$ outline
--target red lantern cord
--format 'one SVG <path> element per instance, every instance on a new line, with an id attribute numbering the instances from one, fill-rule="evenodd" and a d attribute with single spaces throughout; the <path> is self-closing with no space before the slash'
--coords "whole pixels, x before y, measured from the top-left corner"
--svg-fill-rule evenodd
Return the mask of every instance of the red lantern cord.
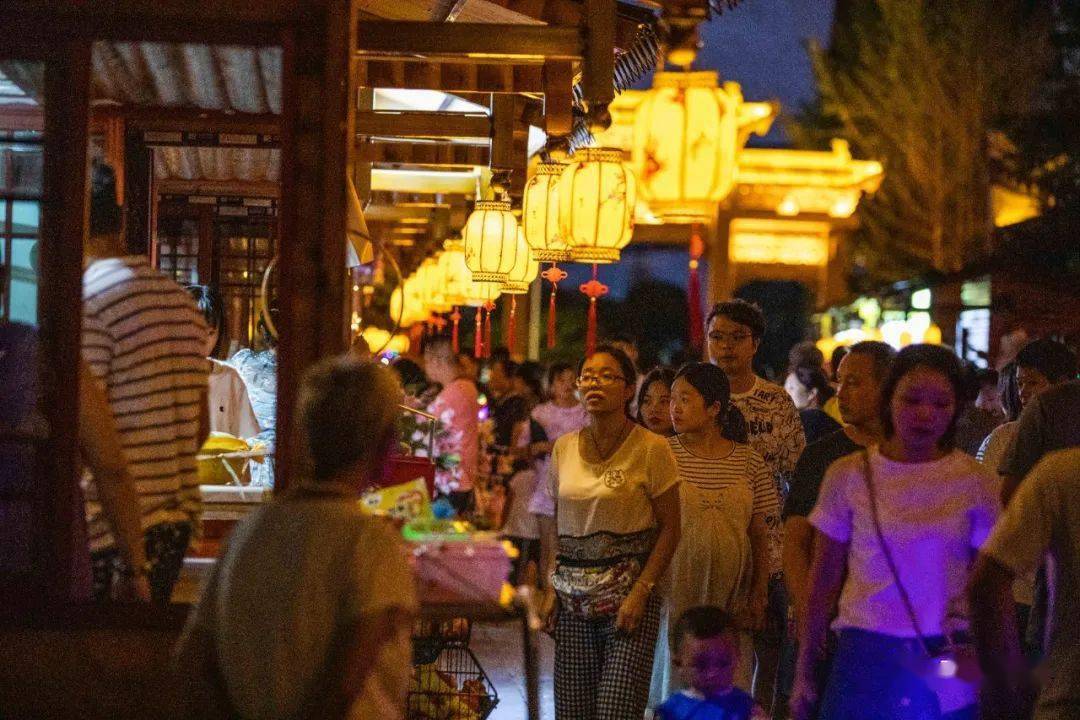
<path id="1" fill-rule="evenodd" d="M 483 343 L 482 320 L 482 308 L 477 308 L 475 316 L 474 354 L 474 358 L 479 359 L 483 358 Z"/>
<path id="2" fill-rule="evenodd" d="M 490 358 L 492 349 L 492 320 L 491 316 L 494 309 L 494 303 L 489 301 L 485 307 L 486 313 L 485 317 L 484 340 L 484 358 Z"/>
<path id="3" fill-rule="evenodd" d="M 516 295 L 510 295 L 510 306 L 508 319 L 507 343 L 512 352 L 516 345 L 516 325 L 517 321 L 516 314 Z"/>
<path id="4" fill-rule="evenodd" d="M 688 312 L 690 347 L 701 350 L 704 342 L 704 332 L 701 305 L 701 290 L 699 274 L 699 262 L 704 250 L 704 244 L 700 234 L 699 226 L 695 224 L 692 229 L 689 246 Z"/>
<path id="5" fill-rule="evenodd" d="M 592 280 L 581 285 L 579 290 L 589 298 L 589 304 L 585 356 L 591 355 L 595 351 L 597 340 L 597 326 L 598 322 L 597 303 L 598 298 L 608 294 L 609 287 L 599 282 L 598 277 L 598 267 L 594 263 Z"/>
<path id="6" fill-rule="evenodd" d="M 455 306 L 451 315 L 450 316 L 452 323 L 452 348 L 456 355 L 459 351 L 459 323 L 462 317 L 457 307 Z"/>
<path id="7" fill-rule="evenodd" d="M 557 263 L 552 263 L 552 267 L 540 274 L 552 284 L 552 288 L 549 300 L 549 304 L 547 324 L 547 348 L 550 349 L 554 348 L 556 343 L 556 305 L 558 282 L 566 278 L 567 274 L 557 267 Z"/>

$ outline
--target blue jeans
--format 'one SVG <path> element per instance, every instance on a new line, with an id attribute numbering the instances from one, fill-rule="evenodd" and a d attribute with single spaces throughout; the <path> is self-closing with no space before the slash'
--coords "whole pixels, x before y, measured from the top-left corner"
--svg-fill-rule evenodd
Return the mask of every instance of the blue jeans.
<path id="1" fill-rule="evenodd" d="M 915 668 L 925 656 L 917 641 L 848 628 L 839 632 L 837 650 L 821 704 L 819 720 L 973 720 L 977 717 L 975 705 L 946 715 L 941 712 L 937 696 L 924 681 Z"/>

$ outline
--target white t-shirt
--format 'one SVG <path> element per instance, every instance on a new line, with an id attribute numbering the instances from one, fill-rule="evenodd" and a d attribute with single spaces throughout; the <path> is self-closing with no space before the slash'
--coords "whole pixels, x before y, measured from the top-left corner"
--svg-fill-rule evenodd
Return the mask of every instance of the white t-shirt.
<path id="1" fill-rule="evenodd" d="M 937 461 L 905 464 L 883 457 L 875 446 L 870 451 L 873 480 L 883 534 L 924 635 L 932 636 L 967 628 L 965 586 L 973 556 L 986 539 L 1000 511 L 994 480 L 975 460 L 957 449 Z M 859 629 L 900 637 L 915 637 L 916 633 L 881 548 L 875 528 L 865 476 L 864 453 L 856 453 L 834 462 L 826 474 L 817 505 L 809 517 L 811 524 L 836 542 L 849 543 L 847 575 L 833 627 Z"/>
<path id="2" fill-rule="evenodd" d="M 256 510 L 235 527 L 223 556 L 217 561 L 189 623 L 190 637 L 204 636 L 192 628 L 205 628 L 213 637 L 218 663 L 231 702 L 240 715 L 274 720 L 294 717 L 323 676 L 335 648 L 348 639 L 343 635 L 359 617 L 394 608 L 413 613 L 417 610 L 415 583 L 397 533 L 385 521 L 361 514 L 354 490 L 327 483 L 318 492 L 300 499 L 273 502 Z M 411 649 L 407 630 L 381 648 L 375 666 L 349 711 L 350 720 L 402 718 L 410 671 Z"/>
<path id="3" fill-rule="evenodd" d="M 224 432 L 239 438 L 253 438 L 261 431 L 250 400 L 246 384 L 237 370 L 229 364 L 211 358 L 211 369 L 208 381 L 208 396 L 210 431 Z"/>
<path id="4" fill-rule="evenodd" d="M 1075 717 L 1074 711 L 1080 704 L 1080 624 L 1077 620 L 1080 609 L 1080 447 L 1051 453 L 1045 456 L 1020 485 L 982 551 L 1019 575 L 1033 571 L 1048 551 L 1052 559 L 1051 586 L 1054 590 L 1050 604 L 1049 641 L 1037 719 Z"/>
<path id="5" fill-rule="evenodd" d="M 580 445 L 583 430 L 565 435 L 557 440 L 553 449 L 548 480 L 549 490 L 557 500 L 557 522 L 559 536 L 581 537 L 599 532 L 629 534 L 655 527 L 655 521 L 651 501 L 678 484 L 678 468 L 666 439 L 635 424 L 622 444 L 606 462 L 597 464 L 584 461 L 581 456 Z"/>

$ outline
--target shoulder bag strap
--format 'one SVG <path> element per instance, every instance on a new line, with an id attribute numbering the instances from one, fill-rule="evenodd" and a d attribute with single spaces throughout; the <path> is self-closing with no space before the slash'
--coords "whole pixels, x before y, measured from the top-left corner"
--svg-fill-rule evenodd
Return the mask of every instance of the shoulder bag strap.
<path id="1" fill-rule="evenodd" d="M 927 643 L 912 602 L 902 582 L 893 556 L 885 538 L 881 524 L 870 458 L 868 449 L 862 452 L 865 471 L 864 476 L 867 487 L 872 518 L 880 548 L 882 552 L 920 644 L 925 653 L 930 654 Z"/>

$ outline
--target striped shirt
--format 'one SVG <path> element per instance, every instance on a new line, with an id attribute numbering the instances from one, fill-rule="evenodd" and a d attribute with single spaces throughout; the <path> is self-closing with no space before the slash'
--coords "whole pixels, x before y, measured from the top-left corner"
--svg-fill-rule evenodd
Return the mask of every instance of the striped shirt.
<path id="1" fill-rule="evenodd" d="M 691 454 L 676 437 L 667 438 L 677 463 L 680 480 L 700 490 L 717 492 L 741 484 L 749 484 L 753 492 L 753 505 L 752 514 L 762 514 L 769 526 L 778 524 L 780 507 L 773 474 L 761 457 L 749 445 L 737 444 L 730 456 L 720 459 L 711 459 Z"/>
<path id="2" fill-rule="evenodd" d="M 139 494 L 143 529 L 165 522 L 197 522 L 200 507 L 196 458 L 201 407 L 206 389 L 209 366 L 203 352 L 207 328 L 188 293 L 172 280 L 154 270 L 143 256 L 100 259 L 87 267 L 83 277 L 83 355 L 94 374 L 104 382 L 130 472 Z M 87 510 L 91 551 L 97 551 L 115 544 L 110 527 L 105 519 L 92 480 L 86 480 Z"/>

